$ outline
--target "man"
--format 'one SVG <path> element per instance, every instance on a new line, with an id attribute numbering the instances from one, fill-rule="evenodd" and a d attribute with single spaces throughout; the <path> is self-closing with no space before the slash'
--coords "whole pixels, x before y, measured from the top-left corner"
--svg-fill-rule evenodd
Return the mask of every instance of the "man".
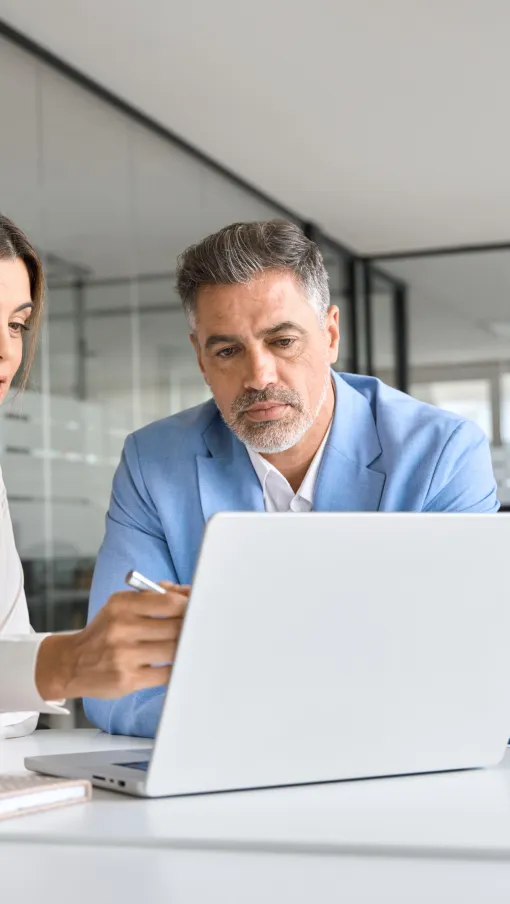
<path id="1" fill-rule="evenodd" d="M 105 538 L 96 565 L 90 604 L 91 617 L 123 583 L 125 572 L 135 567 L 153 579 L 190 585 L 206 521 L 217 511 L 354 511 L 495 512 L 498 507 L 488 445 L 482 431 L 471 423 L 410 398 L 370 377 L 336 374 L 330 370 L 337 357 L 339 341 L 338 309 L 330 305 L 327 276 L 319 249 L 293 223 L 275 222 L 234 224 L 185 251 L 178 264 L 177 285 L 188 321 L 199 367 L 215 399 L 144 428 L 128 438 L 114 482 Z M 113 702 L 88 698 L 85 705 L 88 718 L 109 732 L 151 736 L 156 728 L 166 687 L 132 694 Z M 177 587 L 167 595 L 175 601 L 175 633 L 178 637 L 183 611 L 183 594 Z"/>

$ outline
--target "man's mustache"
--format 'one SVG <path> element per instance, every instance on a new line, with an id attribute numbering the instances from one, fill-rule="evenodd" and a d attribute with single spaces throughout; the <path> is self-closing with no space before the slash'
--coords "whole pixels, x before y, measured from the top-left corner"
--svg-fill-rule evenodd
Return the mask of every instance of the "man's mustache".
<path id="1" fill-rule="evenodd" d="M 300 396 L 297 392 L 286 389 L 267 389 L 265 390 L 248 392 L 236 398 L 231 407 L 232 414 L 237 416 L 243 413 L 254 405 L 266 402 L 275 402 L 288 405 L 302 411 L 303 408 Z"/>

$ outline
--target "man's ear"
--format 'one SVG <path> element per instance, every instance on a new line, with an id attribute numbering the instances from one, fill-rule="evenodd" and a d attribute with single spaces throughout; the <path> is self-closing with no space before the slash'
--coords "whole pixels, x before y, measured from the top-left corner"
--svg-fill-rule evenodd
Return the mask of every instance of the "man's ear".
<path id="1" fill-rule="evenodd" d="M 340 337 L 339 318 L 339 308 L 335 305 L 331 305 L 328 310 L 326 317 L 326 331 L 328 335 L 329 345 L 329 354 L 330 362 L 333 363 L 337 360 Z"/>
<path id="2" fill-rule="evenodd" d="M 190 333 L 189 338 L 195 351 L 198 365 L 206 383 L 209 385 L 208 381 L 205 374 L 205 370 L 203 364 L 201 351 L 199 343 L 195 333 Z"/>

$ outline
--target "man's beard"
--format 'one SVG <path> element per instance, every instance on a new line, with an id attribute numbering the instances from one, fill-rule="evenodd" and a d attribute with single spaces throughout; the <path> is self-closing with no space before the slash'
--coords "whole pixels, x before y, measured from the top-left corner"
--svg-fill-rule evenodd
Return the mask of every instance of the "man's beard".
<path id="1" fill-rule="evenodd" d="M 245 445 L 255 452 L 266 454 L 273 454 L 286 451 L 296 445 L 312 426 L 317 418 L 326 398 L 331 379 L 330 373 L 328 368 L 321 396 L 314 410 L 307 409 L 298 393 L 289 389 L 268 388 L 264 390 L 248 392 L 236 398 L 231 407 L 229 417 L 221 413 L 226 424 Z M 244 413 L 249 407 L 266 402 L 275 402 L 289 406 L 289 410 L 279 420 L 251 422 Z"/>

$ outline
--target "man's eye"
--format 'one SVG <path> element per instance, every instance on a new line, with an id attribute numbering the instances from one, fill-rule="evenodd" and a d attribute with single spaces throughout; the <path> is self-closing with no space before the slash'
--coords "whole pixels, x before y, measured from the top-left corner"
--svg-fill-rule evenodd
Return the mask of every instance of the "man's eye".
<path id="1" fill-rule="evenodd" d="M 215 355 L 220 358 L 228 358 L 232 357 L 235 352 L 235 348 L 233 347 L 230 347 L 222 349 Z"/>
<path id="2" fill-rule="evenodd" d="M 274 344 L 281 348 L 289 348 L 296 341 L 294 338 L 288 337 L 276 340 Z"/>

